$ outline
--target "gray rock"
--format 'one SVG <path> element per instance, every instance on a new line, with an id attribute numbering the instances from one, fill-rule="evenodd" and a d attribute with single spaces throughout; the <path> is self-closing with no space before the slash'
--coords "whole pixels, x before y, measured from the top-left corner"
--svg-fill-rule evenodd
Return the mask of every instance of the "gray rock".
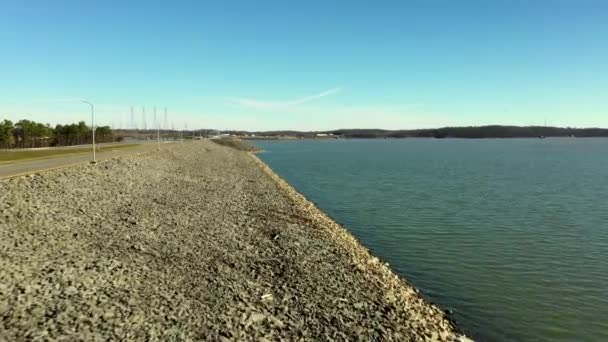
<path id="1" fill-rule="evenodd" d="M 429 304 L 420 294 L 364 248 L 345 230 L 282 180 L 252 154 L 205 141 L 163 147 L 162 151 L 121 157 L 101 162 L 94 166 L 84 165 L 0 182 L 0 340 L 262 340 L 423 340 L 466 341 L 458 329 L 442 311 Z"/>

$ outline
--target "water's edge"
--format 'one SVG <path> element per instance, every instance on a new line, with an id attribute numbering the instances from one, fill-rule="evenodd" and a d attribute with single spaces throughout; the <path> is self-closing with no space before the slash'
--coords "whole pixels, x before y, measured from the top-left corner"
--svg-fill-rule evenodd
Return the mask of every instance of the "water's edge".
<path id="1" fill-rule="evenodd" d="M 389 263 L 385 262 L 372 254 L 368 248 L 363 245 L 346 227 L 338 223 L 328 214 L 323 211 L 312 201 L 281 177 L 267 164 L 255 155 L 259 151 L 247 153 L 264 173 L 275 182 L 278 188 L 282 191 L 294 202 L 300 206 L 303 210 L 308 212 L 323 226 L 330 228 L 330 232 L 336 243 L 346 246 L 352 254 L 353 262 L 365 265 L 373 265 L 373 272 L 384 279 L 389 281 L 384 290 L 389 293 L 397 292 L 401 295 L 407 297 L 414 295 L 418 297 L 432 310 L 442 315 L 445 320 L 452 326 L 454 330 L 461 334 L 459 337 L 460 341 L 472 341 L 468 336 L 472 335 L 464 331 L 450 314 L 441 308 L 436 304 L 430 301 L 423 293 L 406 279 L 392 270 Z"/>

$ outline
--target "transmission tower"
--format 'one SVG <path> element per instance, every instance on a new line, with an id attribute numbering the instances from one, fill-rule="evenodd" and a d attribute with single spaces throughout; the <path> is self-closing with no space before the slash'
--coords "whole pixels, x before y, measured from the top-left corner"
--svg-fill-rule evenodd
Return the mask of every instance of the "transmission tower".
<path id="1" fill-rule="evenodd" d="M 132 106 L 131 105 L 130 112 L 130 128 L 136 130 L 137 128 L 137 126 L 135 120 L 134 110 Z"/>
<path id="2" fill-rule="evenodd" d="M 144 131 L 147 131 L 147 124 L 145 108 L 146 107 L 142 106 L 142 123 Z"/>
<path id="3" fill-rule="evenodd" d="M 160 120 L 157 120 L 157 113 L 156 106 L 154 106 L 153 109 L 153 113 L 155 125 L 157 128 L 157 149 L 160 150 Z"/>
<path id="4" fill-rule="evenodd" d="M 153 126 L 156 126 L 158 121 L 157 120 L 157 115 L 156 106 L 154 106 L 153 109 Z"/>
<path id="5" fill-rule="evenodd" d="M 167 114 L 167 109 L 165 106 L 164 111 L 164 116 L 163 129 L 168 129 Z"/>

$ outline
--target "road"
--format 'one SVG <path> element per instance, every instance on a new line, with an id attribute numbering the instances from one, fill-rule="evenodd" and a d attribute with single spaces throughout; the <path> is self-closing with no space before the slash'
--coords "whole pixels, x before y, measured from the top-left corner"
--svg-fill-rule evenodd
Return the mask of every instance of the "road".
<path id="1" fill-rule="evenodd" d="M 78 153 L 80 154 L 62 155 L 39 159 L 33 159 L 20 161 L 0 163 L 0 179 L 9 178 L 22 175 L 29 174 L 52 169 L 60 168 L 81 163 L 87 163 L 91 161 L 91 153 Z M 157 149 L 157 143 L 143 143 L 135 147 L 101 152 L 97 152 L 96 159 L 100 161 L 127 154 L 147 152 Z"/>

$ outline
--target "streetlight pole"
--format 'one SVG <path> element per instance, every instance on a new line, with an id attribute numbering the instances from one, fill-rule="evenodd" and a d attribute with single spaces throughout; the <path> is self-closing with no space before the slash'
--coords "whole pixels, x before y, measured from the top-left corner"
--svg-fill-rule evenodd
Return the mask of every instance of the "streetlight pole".
<path id="1" fill-rule="evenodd" d="M 96 163 L 96 157 L 95 138 L 95 133 L 94 114 L 94 105 L 90 102 L 86 100 L 82 100 L 82 102 L 87 104 L 90 105 L 91 111 L 91 115 L 92 135 L 92 141 L 93 155 L 93 159 L 91 163 L 94 164 Z"/>

